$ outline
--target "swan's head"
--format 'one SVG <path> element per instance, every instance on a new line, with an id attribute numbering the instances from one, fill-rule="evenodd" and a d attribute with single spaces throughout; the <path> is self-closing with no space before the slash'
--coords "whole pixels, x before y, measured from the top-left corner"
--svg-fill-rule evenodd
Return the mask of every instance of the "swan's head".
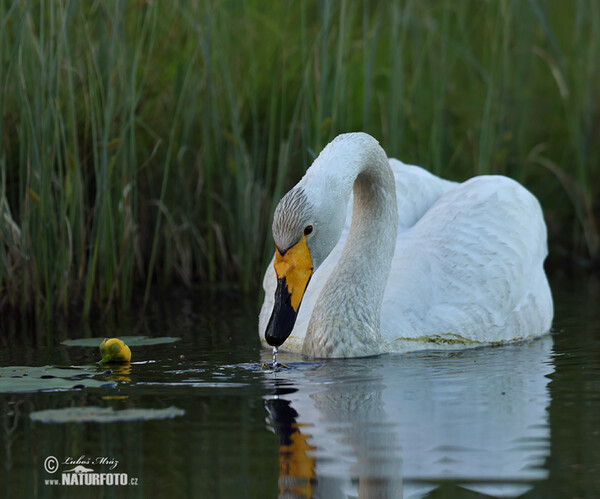
<path id="1" fill-rule="evenodd" d="M 265 339 L 272 346 L 280 346 L 289 336 L 293 329 L 301 302 L 311 277 L 335 246 L 340 237 L 345 220 L 347 199 L 341 199 L 336 194 L 337 190 L 326 183 L 311 183 L 308 174 L 302 181 L 282 198 L 275 211 L 272 228 L 273 236 L 276 247 L 274 264 L 277 280 L 273 312 L 266 328 Z"/>

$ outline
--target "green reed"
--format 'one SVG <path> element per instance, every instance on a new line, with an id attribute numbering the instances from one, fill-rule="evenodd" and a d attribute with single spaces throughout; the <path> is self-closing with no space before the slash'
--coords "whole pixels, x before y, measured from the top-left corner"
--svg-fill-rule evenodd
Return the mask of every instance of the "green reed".
<path id="1" fill-rule="evenodd" d="M 424 166 L 438 174 L 458 180 L 480 173 L 504 173 L 519 179 L 540 198 L 550 227 L 551 254 L 598 261 L 599 249 L 596 219 L 600 166 L 599 105 L 600 8 L 594 0 L 571 2 L 499 0 L 495 2 L 398 0 L 390 2 L 342 0 L 273 2 L 267 9 L 261 0 L 142 2 L 115 0 L 69 2 L 0 1 L 0 230 L 0 310 L 32 311 L 50 318 L 56 313 L 104 311 L 146 301 L 153 286 L 179 285 L 256 290 L 273 249 L 269 234 L 271 215 L 281 194 L 298 180 L 322 147 L 340 132 L 363 130 L 376 136 L 390 155 Z"/>

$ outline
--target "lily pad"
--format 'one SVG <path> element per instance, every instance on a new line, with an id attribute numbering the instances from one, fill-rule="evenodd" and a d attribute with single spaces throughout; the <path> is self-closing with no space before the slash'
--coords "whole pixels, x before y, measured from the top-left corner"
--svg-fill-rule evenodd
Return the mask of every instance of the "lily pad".
<path id="1" fill-rule="evenodd" d="M 33 392 L 60 391 L 92 387 L 95 388 L 116 386 L 116 383 L 93 379 L 94 374 L 80 369 L 59 368 L 50 366 L 37 367 L 25 366 L 9 366 L 7 367 L 0 367 L 0 393 L 16 393 Z"/>
<path id="2" fill-rule="evenodd" d="M 51 409 L 33 412 L 29 415 L 32 420 L 47 423 L 88 422 L 106 423 L 136 421 L 158 420 L 169 419 L 184 415 L 185 411 L 176 407 L 172 406 L 162 409 L 135 409 L 115 410 L 111 407 L 107 407 L 88 406 L 86 407 L 70 407 L 59 409 Z"/>
<path id="3" fill-rule="evenodd" d="M 172 343 L 180 340 L 182 338 L 174 337 L 158 337 L 136 336 L 119 336 L 118 338 L 131 347 L 142 346 L 147 346 Z M 106 337 L 92 337 L 90 338 L 83 338 L 66 340 L 60 343 L 67 346 L 95 347 L 99 347 L 100 345 Z"/>

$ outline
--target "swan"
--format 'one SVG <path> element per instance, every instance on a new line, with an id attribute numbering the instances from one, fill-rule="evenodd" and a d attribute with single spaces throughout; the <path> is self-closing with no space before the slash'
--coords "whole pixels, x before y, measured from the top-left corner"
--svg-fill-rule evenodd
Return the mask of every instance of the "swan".
<path id="1" fill-rule="evenodd" d="M 276 252 L 262 279 L 265 296 L 259 316 L 259 338 L 271 346 L 317 358 L 349 358 L 430 348 L 451 348 L 496 344 L 540 336 L 550 331 L 553 314 L 552 296 L 543 265 L 547 252 L 547 232 L 540 204 L 528 190 L 510 178 L 496 175 L 476 176 L 460 184 L 442 179 L 422 169 L 388 157 L 375 138 L 363 132 L 341 134 L 325 147 L 296 186 L 281 199 L 274 212 L 272 232 Z"/>

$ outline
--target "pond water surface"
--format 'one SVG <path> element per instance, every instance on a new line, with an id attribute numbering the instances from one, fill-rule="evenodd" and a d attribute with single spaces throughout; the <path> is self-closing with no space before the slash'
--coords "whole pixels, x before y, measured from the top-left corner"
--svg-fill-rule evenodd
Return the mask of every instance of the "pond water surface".
<path id="1" fill-rule="evenodd" d="M 51 331 L 52 340 L 36 341 L 5 331 L 0 356 L 1 366 L 71 366 L 62 391 L 23 391 L 0 394 L 0 493 L 7 497 L 320 497 L 324 498 L 367 497 L 514 497 L 567 498 L 600 497 L 600 293 L 597 279 L 553 280 L 556 314 L 553 333 L 538 340 L 499 347 L 452 351 L 430 351 L 363 359 L 316 361 L 280 352 L 278 359 L 290 369 L 261 369 L 261 361 L 271 362 L 271 352 L 260 348 L 256 332 L 256 305 L 239 305 L 239 297 L 231 295 L 212 300 L 180 299 L 174 304 L 156 306 L 141 316 L 114 325 L 101 324 L 95 330 Z M 66 346 L 62 340 L 84 336 L 115 337 L 132 335 L 181 338 L 178 342 L 132 346 L 133 358 L 130 368 L 97 368 L 98 347 Z M 112 408 L 117 419 L 125 419 L 129 409 L 144 409 L 133 421 L 81 422 L 100 409 Z M 47 409 L 60 409 L 63 419 L 48 416 Z M 85 408 L 82 413 L 66 413 L 64 408 Z M 42 380 L 54 381 L 52 369 Z M 84 386 L 99 380 L 98 386 Z"/>

